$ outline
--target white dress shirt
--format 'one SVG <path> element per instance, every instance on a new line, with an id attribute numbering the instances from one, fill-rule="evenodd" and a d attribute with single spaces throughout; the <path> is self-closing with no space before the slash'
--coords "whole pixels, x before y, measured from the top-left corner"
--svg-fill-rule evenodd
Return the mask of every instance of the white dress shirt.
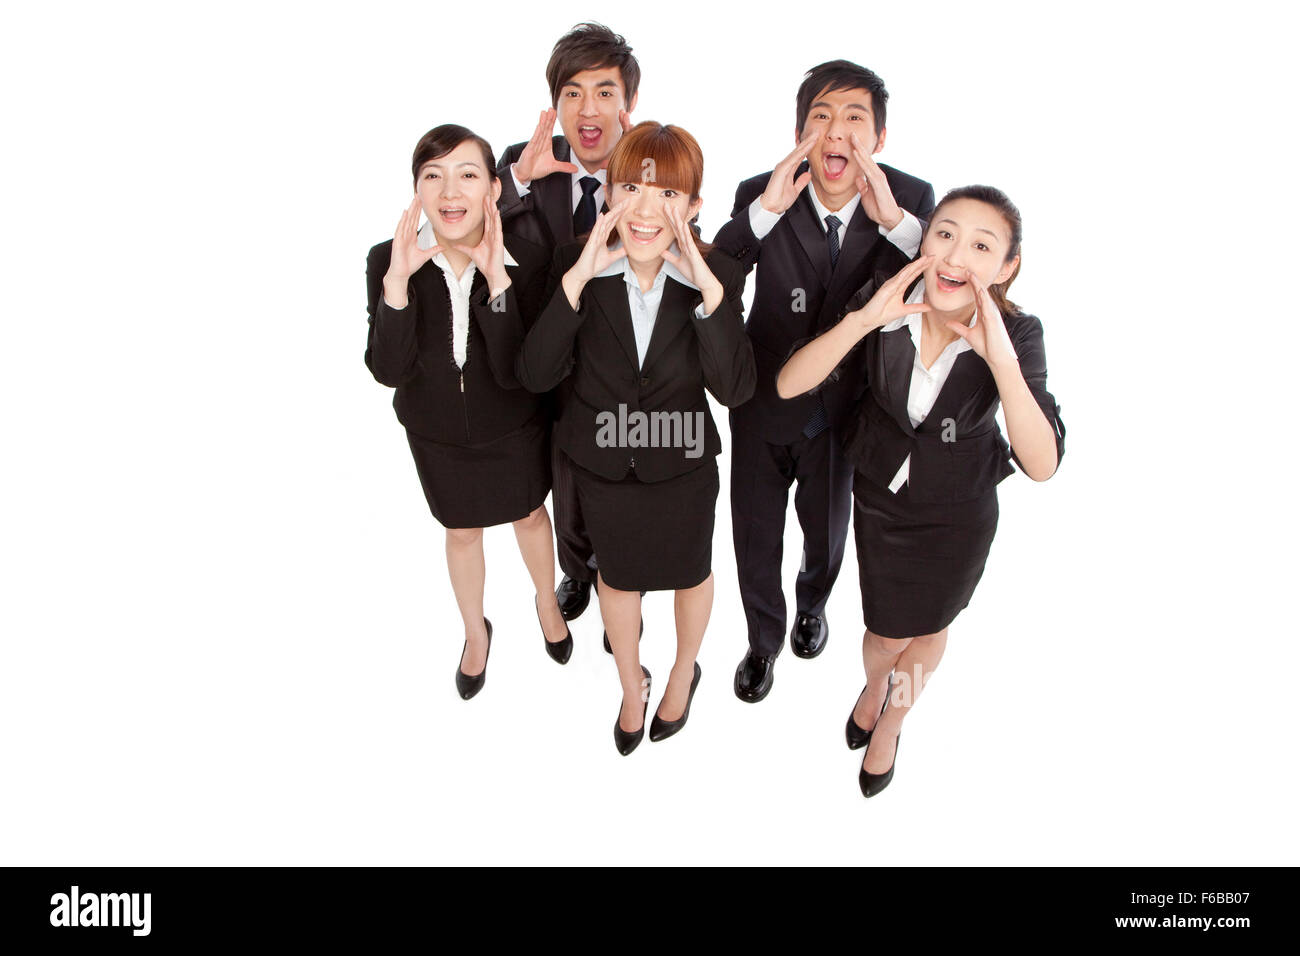
<path id="1" fill-rule="evenodd" d="M 663 293 L 665 281 L 668 276 L 693 289 L 699 290 L 695 284 L 686 278 L 670 261 L 664 260 L 650 290 L 643 292 L 630 260 L 625 256 L 600 272 L 597 276 L 608 276 L 620 274 L 624 276 L 638 357 L 638 368 L 644 363 Z M 694 314 L 697 319 L 707 318 L 702 301 L 697 307 Z M 675 241 L 669 248 L 673 254 L 680 255 L 679 247 Z M 621 248 L 621 243 L 613 248 Z"/>
<path id="2" fill-rule="evenodd" d="M 888 230 L 882 225 L 878 226 L 880 234 L 911 258 L 915 257 L 922 239 L 922 230 L 919 220 L 904 208 L 902 221 L 892 230 Z M 848 224 L 861 198 L 857 193 L 838 210 L 829 210 L 820 201 L 811 182 L 806 189 L 818 216 L 818 222 L 824 235 L 827 229 L 824 217 L 834 214 L 841 220 L 838 230 L 841 249 Z M 751 228 L 757 238 L 761 241 L 780 220 L 783 214 L 773 213 L 761 206 L 761 194 L 751 204 L 748 210 Z"/>
<path id="3" fill-rule="evenodd" d="M 584 165 L 571 155 L 571 162 L 578 166 L 578 171 L 569 175 L 571 180 L 571 213 L 576 211 L 583 194 L 581 183 L 581 179 L 588 176 L 596 178 L 601 184 L 594 193 L 595 208 L 599 213 L 606 200 L 605 186 L 607 179 L 607 169 L 600 169 L 593 172 L 587 171 Z M 510 169 L 511 176 L 515 186 L 517 195 L 521 198 L 529 193 L 531 184 L 522 184 L 516 175 L 515 168 L 516 164 L 512 163 Z"/>

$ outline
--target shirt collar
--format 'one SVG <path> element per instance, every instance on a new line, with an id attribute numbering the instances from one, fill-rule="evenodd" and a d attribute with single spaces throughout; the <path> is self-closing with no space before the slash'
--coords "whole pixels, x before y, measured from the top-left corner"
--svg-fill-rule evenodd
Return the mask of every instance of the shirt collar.
<path id="1" fill-rule="evenodd" d="M 435 243 L 435 239 L 431 224 L 427 219 L 419 231 L 417 238 L 417 248 L 424 250 L 431 248 Z M 508 248 L 504 248 L 504 265 L 518 267 L 518 263 L 511 254 Z M 444 268 L 449 268 L 447 261 L 441 252 L 433 258 L 436 263 L 441 258 Z"/>
<path id="2" fill-rule="evenodd" d="M 593 171 L 588 171 L 584 164 L 573 155 L 571 150 L 571 161 L 579 168 L 572 174 L 575 184 L 585 177 L 594 177 L 604 186 L 607 181 L 607 169 L 603 168 Z"/>
<path id="3" fill-rule="evenodd" d="M 636 276 L 628 259 L 625 255 L 597 274 L 600 277 L 622 274 L 628 283 L 640 288 L 639 280 Z M 699 291 L 699 287 L 686 278 L 674 264 L 664 259 L 660 270 L 656 277 L 655 287 L 661 287 L 665 277 L 669 277 L 690 288 Z M 669 247 L 669 251 L 676 255 L 681 255 L 678 244 L 675 240 Z M 617 250 L 622 248 L 621 239 L 612 249 Z"/>
<path id="4" fill-rule="evenodd" d="M 850 199 L 838 210 L 829 210 L 818 198 L 814 185 L 810 182 L 806 189 L 816 211 L 819 223 L 825 232 L 826 227 L 825 220 L 828 215 L 835 215 L 840 221 L 842 225 L 850 221 L 860 200 L 860 196 L 856 191 Z"/>

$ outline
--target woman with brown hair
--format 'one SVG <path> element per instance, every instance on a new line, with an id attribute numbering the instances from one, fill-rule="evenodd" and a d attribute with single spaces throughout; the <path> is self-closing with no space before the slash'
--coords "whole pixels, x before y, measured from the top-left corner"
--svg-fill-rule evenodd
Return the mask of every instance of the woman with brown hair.
<path id="1" fill-rule="evenodd" d="M 750 398 L 755 381 L 753 356 L 742 318 L 743 272 L 737 263 L 696 239 L 687 224 L 701 208 L 702 154 L 693 136 L 678 127 L 645 121 L 623 135 L 608 164 L 609 211 L 599 216 L 586 240 L 559 246 L 552 269 L 553 297 L 525 340 L 516 371 L 526 388 L 541 393 L 570 378 L 573 392 L 556 423 L 553 440 L 572 463 L 580 503 L 598 559 L 599 604 L 624 693 L 614 732 L 618 752 L 628 755 L 642 740 L 651 673 L 639 664 L 640 591 L 674 590 L 677 633 L 677 658 L 651 726 L 651 740 L 662 740 L 684 727 L 701 673 L 696 658 L 712 608 L 711 542 L 719 483 L 716 459 L 722 445 L 705 396 L 706 388 L 722 405 L 733 406 Z"/>
<path id="2" fill-rule="evenodd" d="M 1012 472 L 1011 459 L 1036 482 L 1053 476 L 1064 450 L 1065 431 L 1055 399 L 1048 391 L 1042 324 L 1006 299 L 1006 292 L 1019 270 L 1022 229 L 1019 211 L 1002 192 L 985 185 L 949 191 L 933 213 L 916 259 L 890 277 L 895 262 L 860 290 L 837 325 L 791 354 L 778 377 L 778 394 L 789 398 L 821 387 L 854 348 L 865 348 L 866 390 L 843 444 L 854 465 L 854 525 L 865 625 L 863 653 L 867 679 L 845 727 L 849 748 L 868 747 L 858 777 L 863 796 L 879 794 L 892 779 L 901 723 L 942 657 L 950 623 L 968 603 L 983 572 L 999 518 L 996 485 Z M 1004 440 L 994 416 L 1001 404 L 1011 445 Z"/>
<path id="3" fill-rule="evenodd" d="M 517 237 L 504 238 L 496 205 L 501 189 L 489 143 L 462 126 L 446 124 L 429 131 L 417 144 L 411 161 L 415 195 L 396 227 L 394 238 L 371 248 L 367 262 L 369 333 L 365 361 L 377 381 L 396 389 L 393 408 L 404 427 L 430 512 L 446 529 L 446 559 L 466 638 L 455 682 L 463 699 L 474 697 L 484 684 L 493 628 L 482 612 L 485 577 L 482 528 L 510 522 L 536 590 L 536 609 L 548 654 L 561 665 L 569 659 L 573 642 L 554 597 L 554 554 L 550 520 L 544 504 L 550 486 L 548 416 L 540 398 L 521 387 L 513 372 L 519 346 L 537 311 L 546 280 L 546 251 Z M 417 229 L 422 211 L 427 221 Z"/>

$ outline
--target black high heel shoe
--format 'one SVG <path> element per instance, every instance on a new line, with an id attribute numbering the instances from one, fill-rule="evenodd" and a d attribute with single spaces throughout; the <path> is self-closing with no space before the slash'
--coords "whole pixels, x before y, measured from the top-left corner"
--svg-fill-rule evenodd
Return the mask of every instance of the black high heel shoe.
<path id="1" fill-rule="evenodd" d="M 650 727 L 650 740 L 653 742 L 665 739 L 675 734 L 683 728 L 687 720 L 692 700 L 702 674 L 701 668 L 696 661 L 693 666 L 694 673 L 688 694 L 688 700 L 680 718 L 672 721 L 666 721 L 661 719 L 657 710 Z"/>
<path id="2" fill-rule="evenodd" d="M 553 642 L 547 640 L 543 626 L 542 628 L 544 641 L 548 655 L 559 664 L 566 664 L 570 658 L 573 647 L 572 637 L 566 622 L 566 636 L 559 641 Z M 535 595 L 535 611 L 541 628 L 540 610 L 537 606 L 537 599 Z"/>
<path id="3" fill-rule="evenodd" d="M 862 730 L 856 723 L 853 717 L 853 711 L 851 711 L 845 729 L 847 743 L 849 748 L 854 750 L 869 746 L 872 730 Z M 883 714 L 888 705 L 889 697 L 892 690 L 892 671 L 891 673 L 884 702 L 879 713 Z"/>
<path id="4" fill-rule="evenodd" d="M 606 653 L 612 654 L 612 648 L 609 642 L 607 631 L 603 632 L 603 646 Z M 640 629 L 638 637 L 639 641 L 644 632 L 644 621 L 642 617 L 640 624 Z"/>
<path id="5" fill-rule="evenodd" d="M 878 794 L 889 785 L 894 775 L 898 748 L 901 740 L 901 731 L 895 745 L 895 755 L 888 771 L 883 774 L 871 774 L 861 767 L 859 775 L 859 784 L 863 796 L 868 798 Z"/>
<path id="6" fill-rule="evenodd" d="M 645 726 L 645 714 L 648 707 L 648 702 L 651 674 L 643 664 L 641 668 L 645 679 L 644 686 L 645 701 L 643 705 L 643 718 L 641 726 L 634 732 L 626 732 L 621 727 L 621 707 L 615 724 L 614 733 L 615 743 L 619 753 L 626 756 L 636 749 L 644 736 Z"/>
<path id="7" fill-rule="evenodd" d="M 468 700 L 475 696 L 484 685 L 486 673 L 487 660 L 490 655 L 492 632 L 492 624 L 485 616 L 484 621 L 487 630 L 488 646 L 483 669 L 479 674 L 471 676 L 464 673 L 460 668 L 459 663 L 456 673 L 456 687 L 462 698 Z M 467 640 L 462 650 L 462 661 L 467 643 Z"/>

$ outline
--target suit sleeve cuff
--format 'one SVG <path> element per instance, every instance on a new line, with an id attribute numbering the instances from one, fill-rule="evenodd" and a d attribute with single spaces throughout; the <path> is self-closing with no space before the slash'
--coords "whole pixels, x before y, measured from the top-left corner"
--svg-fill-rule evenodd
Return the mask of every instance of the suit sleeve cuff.
<path id="1" fill-rule="evenodd" d="M 761 195 L 749 205 L 749 216 L 750 226 L 756 238 L 762 240 L 771 230 L 781 218 L 781 214 L 772 213 L 761 206 Z"/>
<path id="2" fill-rule="evenodd" d="M 919 250 L 922 237 L 922 230 L 919 220 L 909 211 L 903 209 L 903 220 L 892 230 L 886 230 L 883 225 L 879 227 L 879 231 L 892 244 L 902 251 L 909 259 L 914 258 Z"/>

